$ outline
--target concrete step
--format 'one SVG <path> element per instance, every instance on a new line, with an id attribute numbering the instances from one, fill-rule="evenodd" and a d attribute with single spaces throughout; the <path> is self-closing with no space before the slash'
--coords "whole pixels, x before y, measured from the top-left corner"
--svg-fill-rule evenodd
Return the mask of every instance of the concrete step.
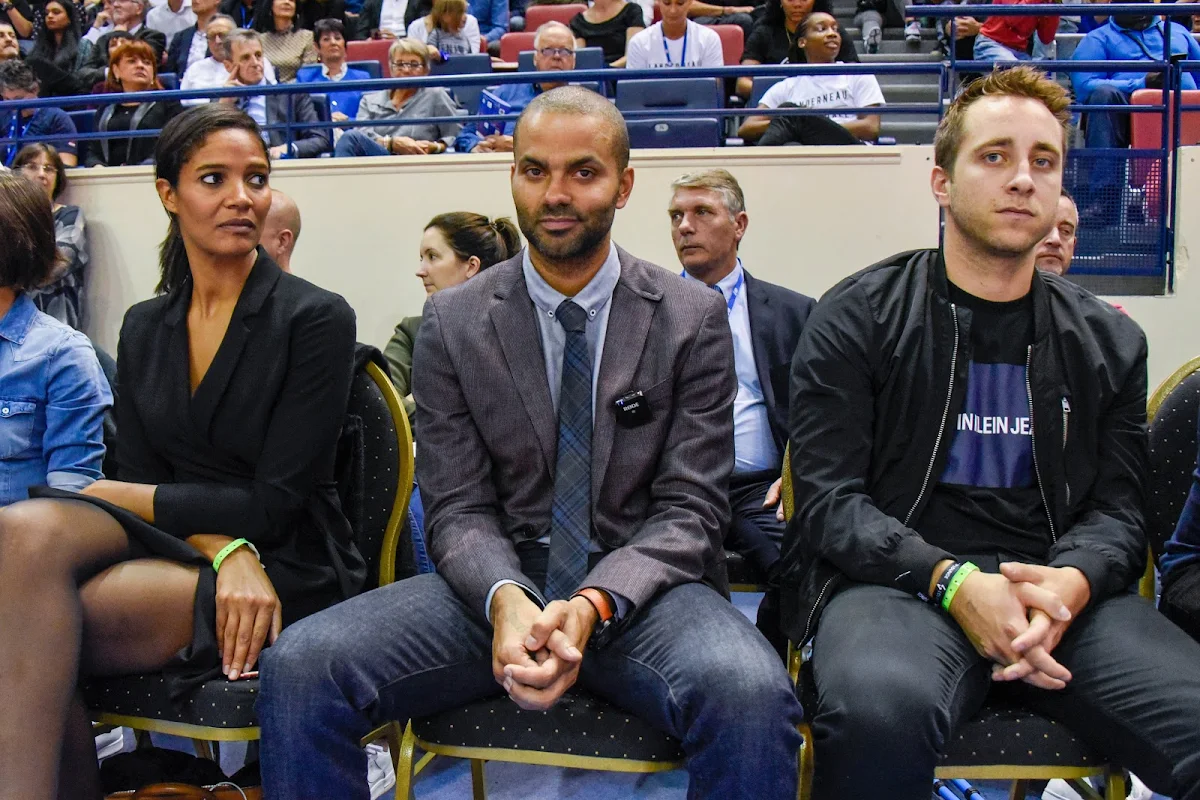
<path id="1" fill-rule="evenodd" d="M 919 121 L 896 121 L 885 114 L 881 120 L 881 131 L 879 135 L 894 138 L 897 144 L 931 144 L 936 130 L 936 119 L 932 118 Z"/>
<path id="2" fill-rule="evenodd" d="M 890 63 L 924 63 L 931 62 L 936 63 L 941 61 L 940 53 L 932 52 L 924 52 L 909 51 L 901 53 L 892 53 L 884 52 L 876 54 L 860 54 L 860 62 L 867 63 L 885 64 Z"/>
<path id="3" fill-rule="evenodd" d="M 909 103 L 936 103 L 939 98 L 939 88 L 936 83 L 922 84 L 905 83 L 901 84 L 887 85 L 881 84 L 886 101 L 890 104 Z"/>
<path id="4" fill-rule="evenodd" d="M 922 40 L 918 46 L 909 46 L 905 40 L 894 40 L 884 39 L 879 44 L 878 53 L 885 54 L 932 53 L 940 53 L 940 49 L 936 40 Z M 861 39 L 854 39 L 856 49 L 860 56 L 868 51 Z"/>
<path id="5" fill-rule="evenodd" d="M 883 36 L 884 40 L 889 40 L 904 41 L 905 37 L 904 28 L 900 27 L 883 27 Z M 847 26 L 843 24 L 842 28 L 849 37 L 861 38 L 861 29 L 857 26 L 852 24 Z M 922 39 L 931 40 L 937 41 L 937 32 L 931 28 L 922 28 Z"/>
<path id="6" fill-rule="evenodd" d="M 900 86 L 918 86 L 932 91 L 936 94 L 939 89 L 939 78 L 938 74 L 886 73 L 875 76 L 886 93 L 891 87 Z"/>

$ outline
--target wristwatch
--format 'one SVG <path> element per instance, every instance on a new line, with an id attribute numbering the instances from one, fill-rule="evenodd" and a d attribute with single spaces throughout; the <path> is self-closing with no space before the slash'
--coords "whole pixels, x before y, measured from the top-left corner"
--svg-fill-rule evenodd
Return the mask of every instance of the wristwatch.
<path id="1" fill-rule="evenodd" d="M 588 646 L 594 649 L 601 649 L 609 643 L 615 634 L 615 613 L 608 595 L 603 591 L 590 587 L 585 587 L 576 592 L 572 597 L 582 597 L 590 602 L 598 613 L 599 620 L 592 633 Z"/>

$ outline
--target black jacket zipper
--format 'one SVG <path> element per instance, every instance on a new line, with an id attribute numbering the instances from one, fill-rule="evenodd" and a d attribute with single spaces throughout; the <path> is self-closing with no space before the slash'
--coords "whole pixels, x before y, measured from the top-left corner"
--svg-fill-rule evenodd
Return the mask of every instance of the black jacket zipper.
<path id="1" fill-rule="evenodd" d="M 1034 416 L 1034 403 L 1031 384 L 1032 345 L 1028 345 L 1027 350 L 1026 373 L 1026 385 L 1030 419 L 1031 446 L 1035 475 L 1038 485 L 1039 491 L 1048 520 L 1053 543 L 1057 545 L 1057 535 L 1050 507 L 1047 500 L 1038 462 L 1036 444 L 1036 426 Z M 1064 446 L 1065 444 L 1066 429 L 1064 425 Z M 1066 409 L 1064 397 L 1064 422 Z"/>

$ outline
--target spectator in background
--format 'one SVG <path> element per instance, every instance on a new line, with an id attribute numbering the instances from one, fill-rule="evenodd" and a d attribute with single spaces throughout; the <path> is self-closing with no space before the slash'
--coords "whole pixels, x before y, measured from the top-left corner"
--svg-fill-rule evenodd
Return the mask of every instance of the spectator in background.
<path id="1" fill-rule="evenodd" d="M 641 6 L 622 0 L 596 0 L 591 6 L 571 19 L 569 26 L 575 36 L 577 47 L 601 47 L 606 65 L 613 67 L 624 67 L 626 63 L 626 51 L 628 43 L 634 35 L 643 30 L 646 24 Z"/>
<path id="2" fill-rule="evenodd" d="M 1054 226 L 1037 247 L 1035 251 L 1035 268 L 1061 276 L 1068 272 L 1075 252 L 1077 230 L 1079 225 L 1079 215 L 1074 200 L 1064 189 L 1059 199 Z"/>
<path id="3" fill-rule="evenodd" d="M 181 31 L 171 38 L 164 70 L 183 77 L 191 66 L 214 54 L 205 34 L 211 21 L 217 16 L 218 0 L 191 0 L 191 8 L 196 20 L 191 26 Z M 231 30 L 234 24 L 232 18 L 227 16 Z"/>
<path id="4" fill-rule="evenodd" d="M 99 80 L 94 83 L 90 90 L 90 94 L 100 94 L 112 92 L 107 80 L 108 68 L 102 72 L 92 71 L 79 71 L 78 76 L 81 81 L 85 75 L 89 78 L 99 76 Z M 107 37 L 106 43 L 109 59 L 114 54 L 117 48 L 126 42 L 135 41 L 134 37 L 126 31 L 114 30 Z M 90 59 L 90 50 L 88 55 Z"/>
<path id="5" fill-rule="evenodd" d="M 27 499 L 30 487 L 44 485 L 78 492 L 102 477 L 104 414 L 112 404 L 112 395 L 87 336 L 38 310 L 29 293 L 50 279 L 56 266 L 55 223 L 47 196 L 37 187 L 19 175 L 0 174 L 0 219 L 4 219 L 4 246 L 0 248 L 0 338 L 6 343 L 0 350 L 0 396 L 21 400 L 14 416 L 11 400 L 6 400 L 0 415 L 5 418 L 4 446 L 0 461 L 0 507 Z"/>
<path id="6" fill-rule="evenodd" d="M 509 30 L 509 0 L 469 0 L 469 12 L 477 21 L 480 31 L 481 44 L 479 52 L 488 52 L 498 58 L 500 38 Z"/>
<path id="7" fill-rule="evenodd" d="M 76 127 L 67 113 L 60 108 L 45 107 L 37 109 L 23 109 L 19 116 L 13 112 L 0 112 L 0 129 L 5 137 L 40 137 L 57 135 L 72 136 L 77 135 Z M 39 95 L 40 86 L 30 66 L 17 58 L 0 62 L 0 99 L 7 101 L 36 99 Z M 75 143 L 71 138 L 53 141 L 65 164 L 73 166 L 77 165 L 77 152 Z M 19 149 L 19 143 L 0 148 L 0 165 L 7 166 L 11 164 Z"/>
<path id="8" fill-rule="evenodd" d="M 246 30 L 253 27 L 259 3 L 254 0 L 221 0 L 219 8 L 220 13 L 226 14 L 235 20 L 235 26 Z"/>
<path id="9" fill-rule="evenodd" d="M 689 12 L 694 0 L 657 0 L 662 20 L 635 34 L 630 40 L 626 49 L 626 69 L 643 69 L 693 67 L 719 67 L 724 65 L 723 50 L 720 37 L 715 31 L 688 19 Z"/>
<path id="10" fill-rule="evenodd" d="M 331 19 L 342 23 L 344 37 L 345 15 L 345 0 L 299 0 L 297 14 L 299 27 L 314 31 L 314 42 L 318 39 L 316 32 L 316 25 L 320 20 Z"/>
<path id="11" fill-rule="evenodd" d="M 317 70 L 307 69 L 298 74 L 297 82 L 312 83 L 323 83 L 362 80 L 370 80 L 370 75 L 365 71 L 349 68 L 346 64 L 346 46 L 343 23 L 338 19 L 325 19 L 317 21 L 314 30 L 320 66 Z M 356 117 L 362 95 L 362 91 L 339 91 L 331 88 L 325 90 L 332 121 L 339 122 Z"/>
<path id="12" fill-rule="evenodd" d="M 882 28 L 887 11 L 888 0 L 857 0 L 854 22 L 860 29 L 865 52 L 872 54 L 877 53 L 882 39 Z"/>
<path id="13" fill-rule="evenodd" d="M 43 96 L 64 96 L 85 93 L 89 87 L 81 86 L 75 73 L 81 38 L 77 8 L 71 0 L 48 0 L 42 11 L 42 24 L 38 32 L 33 46 L 26 59 L 38 76 Z"/>
<path id="14" fill-rule="evenodd" d="M 876 141 L 880 128 L 880 115 L 858 113 L 840 115 L 752 116 L 743 123 L 738 133 L 744 139 L 766 145 L 800 144 L 805 145 L 855 144 Z M 875 76 L 868 74 L 850 75 L 797 75 L 783 80 L 770 87 L 759 102 L 759 108 L 777 108 L 790 105 L 802 108 L 864 108 L 885 105 L 884 96 Z M 841 46 L 841 38 L 836 20 L 827 12 L 814 12 L 805 19 L 798 31 L 798 42 L 803 43 L 808 63 L 834 63 Z"/>
<path id="15" fill-rule="evenodd" d="M 162 88 L 157 79 L 154 50 L 144 41 L 131 40 L 123 42 L 116 48 L 110 61 L 106 83 L 107 91 L 115 93 L 132 93 L 150 91 Z M 127 102 L 99 106 L 94 127 L 96 133 L 117 133 L 135 130 L 159 130 L 181 110 L 179 101 Z M 132 138 L 126 137 L 113 137 L 92 141 L 87 149 L 86 165 L 90 167 L 134 165 L 152 162 L 157 136 Z"/>
<path id="16" fill-rule="evenodd" d="M 83 66 L 81 79 L 85 85 L 89 86 L 107 77 L 106 70 L 110 63 L 111 57 L 108 42 L 116 32 L 122 31 L 137 40 L 145 42 L 152 48 L 156 66 L 160 61 L 167 45 L 166 36 L 162 33 L 145 26 L 144 19 L 148 4 L 147 0 L 112 0 L 112 30 L 98 37 L 88 54 L 87 59 Z M 101 14 L 97 18 L 97 22 L 105 15 Z"/>
<path id="17" fill-rule="evenodd" d="M 1103 25 L 1085 35 L 1074 52 L 1073 59 L 1087 61 L 1138 62 L 1163 59 L 1164 39 L 1169 26 L 1171 56 L 1183 55 L 1188 60 L 1200 59 L 1200 48 L 1184 26 L 1147 13 L 1140 15 L 1114 15 Z M 1133 92 L 1142 88 L 1162 88 L 1162 73 L 1122 71 L 1115 64 L 1109 72 L 1070 72 L 1075 96 L 1079 102 L 1089 105 L 1128 105 Z M 1129 114 L 1118 112 L 1091 112 L 1084 115 L 1085 146 L 1100 148 L 1123 148 L 1129 146 Z M 1185 71 L 1181 74 L 1183 90 L 1197 89 L 1193 73 Z M 1154 6 L 1147 4 L 1148 13 Z"/>
<path id="18" fill-rule="evenodd" d="M 259 243 L 267 253 L 284 272 L 291 273 L 290 260 L 301 231 L 301 219 L 299 209 L 291 198 L 280 190 L 271 188 L 272 199 L 270 210 L 264 223 Z"/>
<path id="19" fill-rule="evenodd" d="M 744 36 L 748 37 L 752 31 L 756 21 L 755 17 L 762 5 L 763 0 L 759 0 L 758 4 L 741 4 L 734 0 L 716 0 L 709 2 L 702 0 L 693 0 L 688 12 L 690 20 L 705 25 L 728 24 L 737 25 L 743 29 Z"/>
<path id="20" fill-rule="evenodd" d="M 318 59 L 312 31 L 299 27 L 295 0 L 261 0 L 257 8 L 253 29 L 260 33 L 263 54 L 275 68 L 278 82 L 293 82 L 298 68 L 304 64 L 315 63 Z"/>
<path id="21" fill-rule="evenodd" d="M 0 6 L 0 22 L 6 23 L 12 27 L 18 37 L 27 39 L 33 36 L 35 16 L 33 9 L 26 0 L 8 0 Z"/>
<path id="22" fill-rule="evenodd" d="M 11 23 L 6 19 L 0 18 L 0 63 L 10 60 L 19 60 L 21 55 L 18 37 L 15 29 Z"/>
<path id="23" fill-rule="evenodd" d="M 1045 49 L 1053 45 L 1059 22 L 1058 16 L 1045 15 L 1024 17 L 1004 16 L 994 16 L 987 18 L 975 40 L 974 55 L 976 60 L 994 62 L 1006 62 L 1030 59 L 1029 50 L 1033 48 L 1034 56 L 1039 58 L 1050 57 L 1050 52 L 1038 48 L 1039 42 Z M 992 0 L 992 5 L 1052 5 L 1057 0 Z M 1037 41 L 1033 41 L 1035 32 Z"/>
<path id="24" fill-rule="evenodd" d="M 379 38 L 396 39 L 405 37 L 409 25 L 421 16 L 428 13 L 431 5 L 417 0 L 365 0 L 358 22 L 358 39 Z"/>
<path id="25" fill-rule="evenodd" d="M 238 29 L 233 19 L 225 14 L 216 14 L 207 25 L 205 38 L 210 56 L 190 66 L 181 81 L 180 88 L 184 90 L 214 89 L 224 87 L 229 82 L 229 71 L 226 66 L 226 58 L 225 39 Z M 264 58 L 264 76 L 268 83 L 277 82 L 273 66 Z M 205 105 L 210 99 L 202 98 L 181 101 L 184 106 Z"/>
<path id="26" fill-rule="evenodd" d="M 466 0 L 434 0 L 430 13 L 412 22 L 407 31 L 408 38 L 427 44 L 431 58 L 439 61 L 450 55 L 481 52 L 481 41 L 478 20 L 469 13 Z"/>
<path id="27" fill-rule="evenodd" d="M 90 55 L 91 46 L 103 35 L 114 30 L 113 19 L 113 0 L 102 0 L 87 7 L 90 14 L 84 18 L 87 28 L 82 38 L 81 51 L 81 61 L 77 63 L 77 67 L 82 67 L 84 62 Z"/>
<path id="28" fill-rule="evenodd" d="M 746 65 L 777 64 L 786 62 L 803 63 L 806 57 L 798 32 L 800 25 L 809 14 L 816 12 L 833 13 L 831 0 L 767 0 L 763 18 L 757 23 L 746 41 L 741 63 Z M 842 44 L 836 60 L 846 63 L 858 63 L 859 59 L 852 40 L 839 28 Z M 752 78 L 738 78 L 737 93 L 744 98 L 749 98 L 752 91 Z"/>
<path id="29" fill-rule="evenodd" d="M 177 34 L 197 24 L 198 17 L 191 7 L 191 0 L 166 0 L 150 9 L 146 17 L 146 26 L 163 33 L 169 41 Z"/>
<path id="30" fill-rule="evenodd" d="M 272 159 L 316 157 L 331 150 L 328 130 L 304 127 L 304 124 L 319 122 L 311 97 L 306 93 L 291 95 L 277 94 L 220 98 L 220 103 L 237 106 L 250 115 L 263 131 L 269 146 L 269 154 Z M 225 87 L 270 85 L 275 82 L 267 75 L 261 34 L 256 31 L 238 29 L 230 33 L 223 43 L 223 57 L 228 75 Z M 297 126 L 292 129 L 292 141 L 288 142 L 287 130 L 283 128 L 265 130 L 267 126 L 287 124 L 291 105 L 291 121 Z"/>
<path id="31" fill-rule="evenodd" d="M 427 296 L 463 283 L 485 269 L 516 255 L 522 249 L 519 230 L 510 219 L 503 217 L 493 220 L 483 215 L 470 212 L 453 212 L 435 216 L 424 229 L 419 252 L 419 264 L 416 275 L 422 282 Z M 384 350 L 392 380 L 401 396 L 410 420 L 414 420 L 411 392 L 412 353 L 422 316 L 415 316 L 402 319 Z"/>
<path id="32" fill-rule="evenodd" d="M 51 203 L 55 227 L 55 235 L 60 258 L 50 273 L 46 282 L 29 288 L 27 292 L 39 310 L 78 330 L 83 330 L 84 322 L 86 277 L 85 273 L 89 258 L 85 218 L 79 206 L 59 204 L 58 198 L 66 188 L 68 181 L 64 164 L 57 151 L 51 144 L 37 143 L 23 147 L 13 162 L 12 169 L 41 186 Z"/>
<path id="33" fill-rule="evenodd" d="M 533 59 L 535 68 L 540 73 L 575 69 L 575 40 L 570 28 L 560 22 L 553 21 L 542 24 L 535 35 Z M 515 120 L 503 123 L 471 122 L 464 124 L 455 142 L 455 152 L 511 152 L 513 148 L 513 132 L 515 128 Z M 519 114 L 533 98 L 545 91 L 564 85 L 561 81 L 540 80 L 532 83 L 513 83 L 487 88 L 495 102 L 481 103 L 480 113 Z"/>
<path id="34" fill-rule="evenodd" d="M 466 114 L 442 87 L 400 88 L 367 93 L 362 97 L 356 120 L 377 120 L 384 124 L 350 129 L 340 137 L 334 149 L 334 156 L 341 157 L 387 155 L 419 155 L 445 153 L 461 129 L 460 123 L 407 123 L 404 119 L 452 116 Z M 429 73 L 429 56 L 426 44 L 406 38 L 395 41 L 388 50 L 391 77 L 419 77 Z"/>

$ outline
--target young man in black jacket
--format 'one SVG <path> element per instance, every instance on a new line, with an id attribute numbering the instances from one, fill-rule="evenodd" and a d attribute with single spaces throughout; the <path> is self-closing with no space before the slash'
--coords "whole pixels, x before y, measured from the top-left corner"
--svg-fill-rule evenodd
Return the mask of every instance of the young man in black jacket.
<path id="1" fill-rule="evenodd" d="M 937 133 L 931 190 L 945 213 L 944 248 L 902 254 L 845 279 L 822 299 L 805 326 L 793 365 L 790 431 L 796 512 L 785 537 L 782 576 L 784 628 L 794 642 L 813 637 L 815 798 L 927 799 L 940 751 L 991 693 L 1003 693 L 1063 724 L 1174 800 L 1200 799 L 1200 647 L 1131 591 L 1145 565 L 1146 339 L 1134 321 L 1065 280 L 1034 270 L 1035 247 L 1053 225 L 1062 179 L 1068 99 L 1061 88 L 1030 67 L 996 72 L 970 86 L 950 108 Z"/>

